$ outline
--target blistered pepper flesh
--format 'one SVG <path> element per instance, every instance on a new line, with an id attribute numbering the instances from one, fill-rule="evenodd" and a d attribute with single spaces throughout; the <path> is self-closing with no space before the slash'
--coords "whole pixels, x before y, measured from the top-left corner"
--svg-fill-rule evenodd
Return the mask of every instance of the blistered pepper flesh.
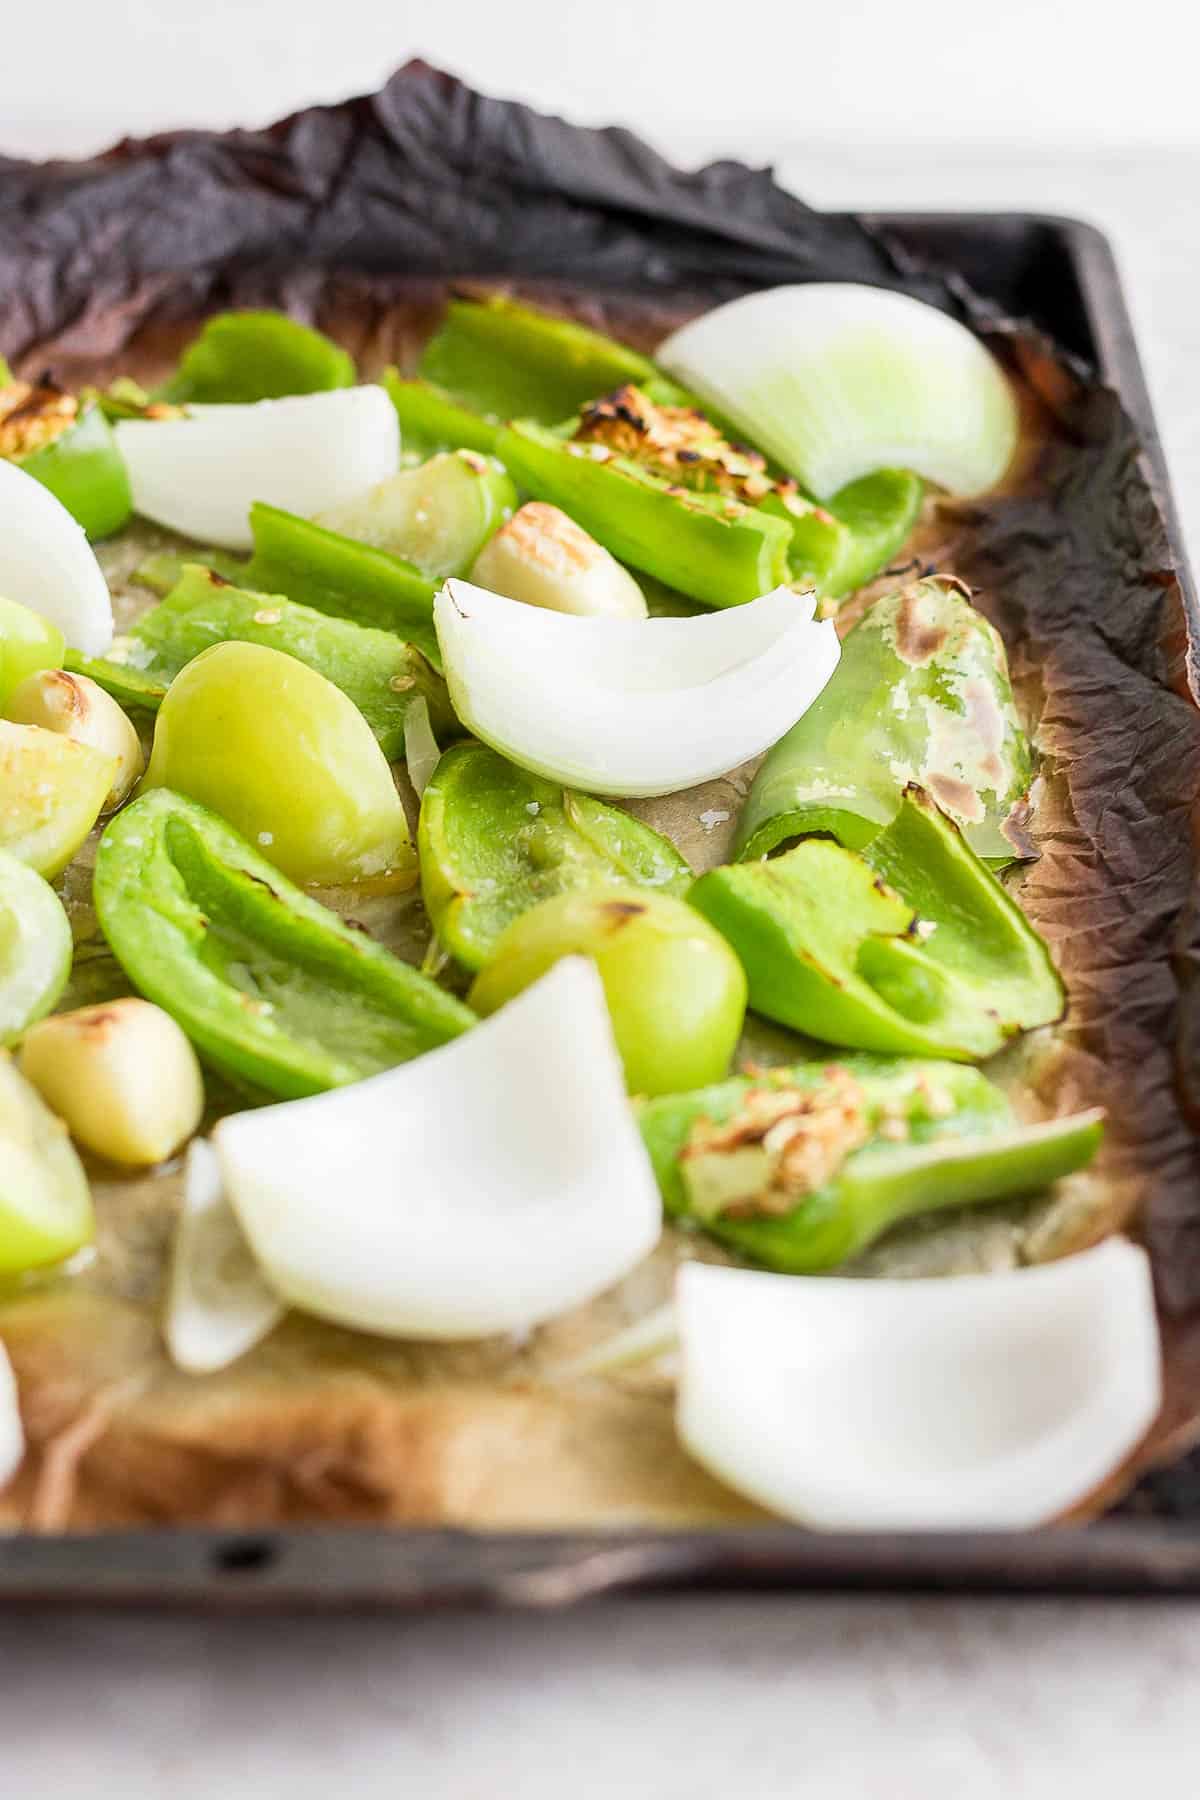
<path id="1" fill-rule="evenodd" d="M 569 442 L 538 426 L 518 423 L 501 435 L 496 452 L 520 487 L 536 498 L 559 506 L 617 558 L 707 605 L 721 607 L 747 602 L 788 581 L 791 525 L 735 498 L 691 491 L 598 444 Z"/>
<path id="2" fill-rule="evenodd" d="M 730 940 L 746 967 L 752 1009 L 822 1041 L 886 1053 L 977 1059 L 992 1055 L 1019 1031 L 1052 1022 L 1063 1014 L 1064 992 L 1047 949 L 998 879 L 976 857 L 954 825 L 921 790 L 909 789 L 892 822 L 857 853 L 824 838 L 811 838 L 773 860 L 736 864 L 712 871 L 697 882 L 688 898 Z"/>
<path id="3" fill-rule="evenodd" d="M 207 1063 L 252 1089 L 284 1099 L 320 1092 L 399 1064 L 460 1034 L 475 1021 L 469 1008 L 296 887 L 217 815 L 169 790 L 159 788 L 137 799 L 109 824 L 97 849 L 94 902 L 106 939 L 137 990 L 176 1018 Z"/>
<path id="4" fill-rule="evenodd" d="M 833 1062 L 812 1061 L 646 1102 L 638 1116 L 668 1214 L 692 1220 L 738 1253 L 781 1272 L 808 1274 L 838 1266 L 902 1220 L 950 1207 L 1033 1195 L 1091 1161 L 1102 1139 L 1103 1117 L 1097 1110 L 1033 1125 L 1020 1125 L 1003 1093 L 975 1069 L 944 1062 L 892 1062 L 867 1056 Z"/>
<path id="5" fill-rule="evenodd" d="M 931 577 L 879 600 L 844 638 L 838 669 L 818 700 L 770 752 L 754 781 L 739 826 L 737 849 L 743 859 L 765 855 L 790 839 L 822 831 L 854 849 L 861 846 L 894 817 L 902 791 L 912 782 L 924 788 L 961 828 L 974 851 L 993 862 L 1007 862 L 1030 851 L 1025 834 L 1033 770 L 1031 750 L 1015 707 L 1003 644 L 993 626 L 971 604 L 959 582 Z"/>

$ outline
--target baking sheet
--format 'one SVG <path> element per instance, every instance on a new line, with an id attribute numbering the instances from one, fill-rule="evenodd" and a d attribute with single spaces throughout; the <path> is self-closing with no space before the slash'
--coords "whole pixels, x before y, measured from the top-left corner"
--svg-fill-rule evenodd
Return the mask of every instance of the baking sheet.
<path id="1" fill-rule="evenodd" d="M 1188 1320 L 1198 1215 L 1194 1139 L 1172 1085 L 1172 1036 L 1179 1002 L 1170 955 L 1176 918 L 1193 874 L 1186 815 L 1193 799 L 1197 718 L 1184 690 L 1184 606 L 1152 488 L 1138 466 L 1136 432 L 1113 397 L 1030 332 L 1015 333 L 1001 315 L 1038 299 L 1036 281 L 983 310 L 959 285 L 915 275 L 907 263 L 852 221 L 809 214 L 761 175 L 725 164 L 695 176 L 678 175 L 623 133 L 582 133 L 474 94 L 419 68 L 394 79 L 382 96 L 222 140 L 192 133 L 121 153 L 80 169 L 0 168 L 0 346 L 31 358 L 50 357 L 68 377 L 103 369 L 139 328 L 148 351 L 168 359 L 184 322 L 198 307 L 270 299 L 345 327 L 368 356 L 405 348 L 388 335 L 394 281 L 443 273 L 588 278 L 600 313 L 621 329 L 620 308 L 604 304 L 606 291 L 636 285 L 638 330 L 653 330 L 654 300 L 660 294 L 663 318 L 758 282 L 816 274 L 910 284 L 925 296 L 995 326 L 1059 423 L 1039 499 L 1016 518 L 1011 500 L 973 508 L 968 524 L 982 597 L 1012 643 L 1015 625 L 1026 648 L 1019 675 L 1045 693 L 1047 748 L 1064 774 L 1051 820 L 1053 851 L 1031 875 L 1035 914 L 1057 922 L 1075 995 L 1076 1064 L 1083 1057 L 1100 1083 L 1120 1071 L 1114 1193 L 1140 1199 L 1168 1313 L 1176 1387 L 1168 1423 L 1176 1441 L 1195 1429 Z M 787 1552 L 765 1549 L 792 1542 L 794 1578 L 812 1581 L 814 1566 L 847 1572 L 846 1555 L 831 1541 L 771 1530 L 759 1539 L 770 1579 L 786 1578 Z M 729 1573 L 746 1562 L 725 1534 L 680 1534 L 666 1560 L 695 1579 L 703 1566 Z M 620 1574 L 650 1580 L 665 1555 L 645 1539 L 642 1557 L 624 1539 Z M 1078 244 L 1065 250 L 1051 223 L 1026 222 L 1072 266 L 1084 267 Z M 578 1540 L 562 1540 L 549 1560 L 559 1572 L 579 1556 Z M 1031 306 L 1057 329 L 1062 297 L 1048 284 L 1044 306 Z M 403 1553 L 411 1568 L 444 1537 L 419 1536 Z M 859 1540 L 862 1567 L 883 1569 L 878 1540 Z M 241 1583 L 274 1565 L 275 1538 L 264 1561 L 243 1560 Z M 488 1540 L 457 1540 L 470 1562 Z M 913 1550 L 912 1571 L 929 1571 L 931 1554 Z M 1014 1539 L 993 1566 L 1013 1570 Z M 947 1571 L 964 1560 L 944 1539 Z"/>

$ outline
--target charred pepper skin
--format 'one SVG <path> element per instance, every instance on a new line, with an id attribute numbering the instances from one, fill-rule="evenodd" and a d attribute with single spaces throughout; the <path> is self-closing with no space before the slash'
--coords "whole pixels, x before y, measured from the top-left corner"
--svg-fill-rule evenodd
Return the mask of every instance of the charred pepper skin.
<path id="1" fill-rule="evenodd" d="M 918 788 L 905 793 L 893 822 L 857 853 L 821 837 L 807 840 L 776 859 L 719 868 L 702 877 L 691 890 L 689 901 L 726 935 L 747 969 L 752 1009 L 821 1041 L 888 1054 L 980 1059 L 993 1055 L 1015 1034 L 1061 1018 L 1066 1000 L 1047 948 L 998 880 L 973 853 L 953 824 Z"/>
<path id="2" fill-rule="evenodd" d="M 1103 1140 L 1103 1115 L 1096 1110 L 1035 1125 L 1019 1125 L 1004 1094 L 979 1072 L 959 1065 L 850 1056 L 836 1063 L 810 1061 L 755 1076 L 738 1076 L 706 1089 L 649 1100 L 639 1108 L 639 1122 L 669 1216 L 690 1220 L 741 1256 L 782 1273 L 814 1274 L 839 1266 L 902 1221 L 951 1207 L 1033 1196 L 1090 1162 Z M 816 1163 L 810 1155 L 810 1133 L 822 1131 L 830 1110 L 836 1111 L 842 1139 Z M 788 1144 L 801 1174 L 789 1181 Z M 813 1179 L 803 1180 L 806 1157 Z"/>
<path id="3" fill-rule="evenodd" d="M 215 813 L 165 788 L 145 793 L 112 820 L 99 843 L 93 895 L 103 933 L 136 989 L 176 1018 L 205 1061 L 245 1088 L 282 1099 L 318 1093 L 394 1066 L 459 1035 L 475 1022 L 470 1009 L 295 886 Z"/>
<path id="4" fill-rule="evenodd" d="M 790 525 L 734 498 L 694 493 L 649 472 L 633 460 L 611 453 L 606 446 L 568 442 L 541 427 L 521 422 L 502 433 L 495 451 L 519 486 L 537 499 L 559 506 L 617 558 L 709 606 L 724 607 L 747 602 L 789 581 Z"/>
<path id="5" fill-rule="evenodd" d="M 952 578 L 922 580 L 878 601 L 844 638 L 838 670 L 816 702 L 774 748 L 755 777 L 739 826 L 736 854 L 745 861 L 769 854 L 787 841 L 816 832 L 829 833 L 849 848 L 860 848 L 894 817 L 904 788 L 912 782 L 926 789 L 959 826 L 975 852 L 997 866 L 1032 853 L 1025 834 L 1033 769 L 1032 752 L 1014 703 L 1003 644 L 993 626 L 971 605 L 966 590 Z"/>

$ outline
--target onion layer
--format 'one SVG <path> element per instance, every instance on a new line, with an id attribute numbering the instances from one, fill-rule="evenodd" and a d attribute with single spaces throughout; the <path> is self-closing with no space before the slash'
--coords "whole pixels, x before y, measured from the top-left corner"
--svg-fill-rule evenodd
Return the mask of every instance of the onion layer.
<path id="1" fill-rule="evenodd" d="M 189 1146 L 182 1208 L 177 1225 L 162 1329 L 172 1360 L 186 1373 L 212 1373 L 231 1364 L 267 1335 L 283 1315 L 284 1307 L 262 1277 L 222 1188 L 220 1165 L 211 1145 L 199 1138 Z"/>
<path id="2" fill-rule="evenodd" d="M 463 1339 L 528 1328 L 587 1300 L 620 1279 L 654 1246 L 662 1226 L 657 1185 L 630 1110 L 598 974 L 589 961 L 570 957 L 492 1019 L 413 1063 L 316 1098 L 248 1112 L 223 1120 L 214 1134 L 227 1191 L 271 1287 L 297 1307 L 347 1325 L 391 1335 L 436 1339 Z"/>
<path id="3" fill-rule="evenodd" d="M 1151 1424 L 1160 1403 L 1160 1355 L 1148 1259 L 1142 1249 L 1116 1239 L 1058 1263 L 1001 1274 L 920 1280 L 881 1280 L 783 1276 L 694 1264 L 682 1269 L 677 1290 L 682 1361 L 677 1423 L 681 1439 L 698 1461 L 735 1488 L 789 1519 L 824 1528 L 850 1530 L 1023 1529 L 1045 1523 L 1085 1497 L 1123 1460 Z"/>
<path id="4" fill-rule="evenodd" d="M 1012 390 L 999 365 L 980 341 L 958 321 L 909 296 L 863 285 L 814 283 L 763 290 L 717 308 L 673 334 L 657 353 L 663 367 L 739 427 L 818 497 L 827 499 L 844 485 L 883 468 L 908 468 L 958 495 L 972 495 L 994 486 L 1004 474 L 1017 443 L 1018 417 Z"/>
<path id="5" fill-rule="evenodd" d="M 383 387 L 363 386 L 250 403 L 191 407 L 186 418 L 120 421 L 114 429 L 130 475 L 135 510 L 144 517 L 203 542 L 229 549 L 251 549 L 253 542 L 248 516 L 251 504 L 257 500 L 305 516 L 346 502 L 397 471 L 400 435 L 395 410 Z"/>
<path id="6" fill-rule="evenodd" d="M 570 617 L 528 606 L 454 579 L 435 598 L 435 622 L 454 709 L 475 735 L 524 768 L 549 779 L 594 793 L 631 797 L 673 793 L 721 775 L 776 742 L 815 700 L 834 671 L 840 651 L 832 622 L 814 622 L 814 598 L 783 587 L 741 606 L 688 618 L 637 620 Z"/>
<path id="7" fill-rule="evenodd" d="M 68 646 L 90 657 L 103 656 L 113 638 L 113 618 L 108 586 L 82 528 L 50 490 L 14 464 L 0 459 L 0 594 L 43 616 L 60 630 Z"/>

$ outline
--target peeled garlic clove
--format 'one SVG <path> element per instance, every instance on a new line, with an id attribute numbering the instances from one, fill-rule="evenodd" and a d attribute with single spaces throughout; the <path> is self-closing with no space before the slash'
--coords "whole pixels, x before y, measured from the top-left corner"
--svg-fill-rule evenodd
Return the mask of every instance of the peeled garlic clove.
<path id="1" fill-rule="evenodd" d="M 690 1263 L 680 1272 L 677 1294 L 681 1352 L 677 1429 L 690 1453 L 721 1480 L 788 1519 L 833 1530 L 1016 1530 L 1042 1525 L 1086 1497 L 1116 1468 L 1149 1428 L 1160 1405 L 1160 1352 L 1149 1262 L 1142 1249 L 1112 1238 L 1098 1247 L 1053 1264 L 988 1275 L 899 1280 L 785 1276 Z"/>
<path id="2" fill-rule="evenodd" d="M 113 640 L 113 616 L 108 586 L 83 529 L 51 491 L 15 464 L 0 458 L 0 595 L 42 615 L 61 631 L 67 645 L 91 657 L 103 656 Z"/>
<path id="3" fill-rule="evenodd" d="M 469 574 L 472 584 L 534 607 L 580 616 L 646 618 L 647 610 L 644 595 L 634 578 L 614 557 L 565 513 L 549 503 L 527 502 L 485 545 Z"/>
<path id="4" fill-rule="evenodd" d="M 20 1052 L 20 1069 L 81 1145 L 114 1162 L 134 1166 L 152 1166 L 173 1154 L 197 1130 L 204 1108 L 203 1080 L 194 1050 L 177 1023 L 158 1007 L 140 998 L 124 998 L 45 1018 L 25 1035 Z"/>
<path id="5" fill-rule="evenodd" d="M 223 1189 L 219 1161 L 210 1144 L 198 1138 L 189 1146 L 183 1200 L 174 1243 L 163 1328 L 170 1355 L 178 1367 L 191 1374 L 212 1373 L 236 1361 L 271 1331 L 286 1309 L 263 1279 Z"/>
<path id="6" fill-rule="evenodd" d="M 121 805 L 144 770 L 145 761 L 137 731 L 116 701 L 92 679 L 59 669 L 47 669 L 28 676 L 12 693 L 4 710 L 7 717 L 16 723 L 35 725 L 101 751 L 115 759 L 115 771 L 102 811 L 110 811 Z"/>
<path id="7" fill-rule="evenodd" d="M 269 1284 L 291 1305 L 365 1331 L 436 1340 L 466 1339 L 532 1327 L 593 1297 L 623 1277 L 653 1247 L 661 1231 L 661 1206 L 655 1180 L 629 1105 L 599 976 L 590 961 L 568 957 L 518 999 L 453 1042 L 401 1067 L 317 1097 L 238 1114 L 220 1121 L 214 1136 L 227 1191 Z"/>

